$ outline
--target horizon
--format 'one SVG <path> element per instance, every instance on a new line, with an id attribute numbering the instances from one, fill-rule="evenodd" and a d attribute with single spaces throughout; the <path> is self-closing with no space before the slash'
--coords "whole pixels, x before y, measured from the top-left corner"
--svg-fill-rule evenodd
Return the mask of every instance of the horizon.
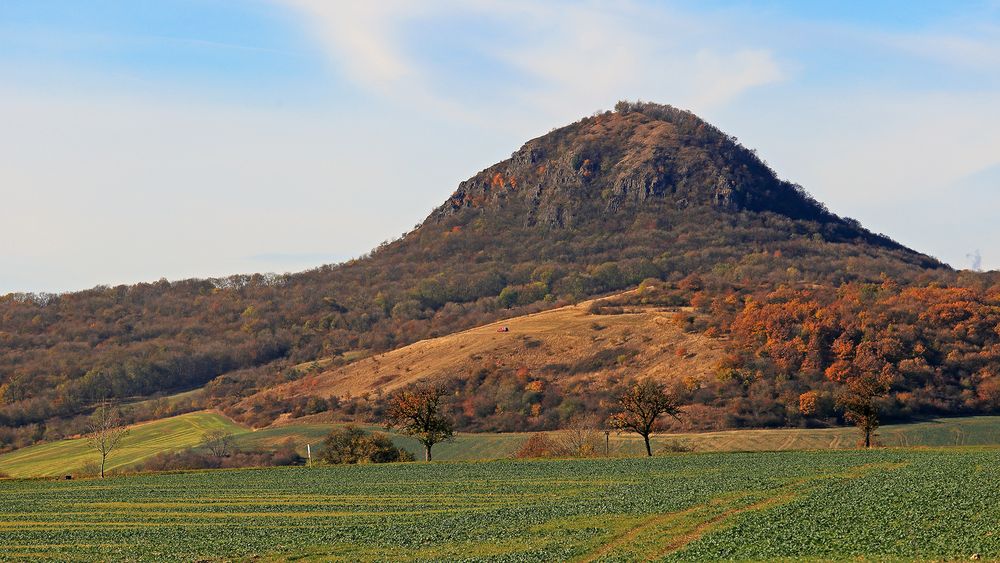
<path id="1" fill-rule="evenodd" d="M 1000 269 L 1000 254 L 988 243 L 1000 239 L 1000 225 L 991 219 L 1000 205 L 1000 5 L 996 2 L 887 2 L 874 6 L 824 5 L 782 1 L 644 2 L 553 4 L 472 2 L 384 3 L 374 6 L 307 0 L 258 0 L 242 3 L 171 0 L 149 5 L 103 0 L 82 6 L 67 0 L 0 5 L 0 121 L 0 196 L 0 293 L 81 291 L 95 286 L 303 270 L 360 256 L 418 224 L 466 178 L 506 157 L 526 141 L 626 99 L 654 101 L 690 110 L 758 153 L 782 179 L 800 184 L 833 212 L 959 269 Z"/>

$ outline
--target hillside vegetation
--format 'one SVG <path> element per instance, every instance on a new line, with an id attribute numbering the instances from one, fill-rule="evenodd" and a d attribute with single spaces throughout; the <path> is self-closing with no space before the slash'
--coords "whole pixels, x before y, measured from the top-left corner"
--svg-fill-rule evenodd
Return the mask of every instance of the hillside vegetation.
<path id="1" fill-rule="evenodd" d="M 9 558 L 182 561 L 251 559 L 374 560 L 438 561 L 447 560 L 590 561 L 599 560 L 939 560 L 1000 559 L 1000 490 L 996 486 L 1000 449 L 953 449 L 677 455 L 651 458 L 371 465 L 224 471 L 133 476 L 102 481 L 0 481 L 0 550 Z"/>
<path id="2" fill-rule="evenodd" d="M 833 404 L 843 385 L 862 374 L 877 371 L 890 389 L 885 409 L 891 419 L 940 414 L 991 414 L 1000 410 L 1000 376 L 995 372 L 1000 346 L 1000 281 L 996 274 L 960 273 L 828 211 L 798 186 L 780 179 L 750 150 L 692 114 L 668 106 L 622 103 L 613 111 L 594 115 L 530 141 L 509 158 L 462 182 L 449 199 L 414 230 L 359 259 L 292 275 L 258 275 L 108 287 L 61 295 L 13 294 L 0 298 L 0 448 L 8 449 L 79 433 L 95 401 L 110 397 L 130 401 L 205 386 L 193 408 L 229 407 L 244 398 L 310 373 L 294 366 L 324 357 L 343 365 L 359 352 L 376 355 L 423 340 L 636 287 L 646 279 L 655 288 L 646 305 L 694 308 L 689 330 L 726 341 L 726 356 L 714 367 L 718 377 L 684 395 L 699 426 L 792 426 L 843 422 Z M 471 405 L 462 429 L 531 429 L 533 416 L 550 425 L 584 411 L 602 412 L 577 390 L 544 404 L 557 411 L 534 413 L 532 401 L 517 402 L 513 417 L 484 418 L 486 405 Z M 480 375 L 464 372 L 465 362 L 453 372 L 467 396 L 487 395 L 509 379 L 502 365 Z M 380 408 L 376 399 L 290 405 L 288 412 L 343 409 L 341 414 L 369 420 Z M 286 413 L 232 411 L 257 427 Z M 132 410 L 135 420 L 177 413 L 150 406 Z"/>
<path id="3" fill-rule="evenodd" d="M 600 314 L 592 300 L 580 304 L 522 316 L 423 341 L 334 368 L 322 370 L 266 390 L 226 410 L 241 420 L 269 422 L 275 414 L 290 410 L 300 415 L 320 398 L 359 397 L 375 397 L 421 381 L 434 381 L 454 386 L 460 424 L 465 429 L 514 431 L 558 428 L 564 401 L 586 401 L 593 410 L 601 400 L 610 402 L 621 381 L 637 376 L 694 386 L 713 378 L 724 351 L 723 342 L 688 329 L 690 312 L 676 307 L 634 307 L 616 314 Z"/>

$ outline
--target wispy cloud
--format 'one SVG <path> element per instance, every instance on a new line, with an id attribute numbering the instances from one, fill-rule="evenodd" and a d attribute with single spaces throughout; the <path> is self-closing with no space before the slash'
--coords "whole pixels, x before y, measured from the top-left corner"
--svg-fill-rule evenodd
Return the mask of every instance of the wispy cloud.
<path id="1" fill-rule="evenodd" d="M 401 82 L 415 79 L 413 64 L 407 60 L 399 43 L 398 26 L 421 11 L 416 3 L 394 0 L 374 2 L 331 2 L 327 0 L 282 0 L 306 15 L 306 23 L 323 43 L 332 57 L 347 70 L 354 79 L 385 94 Z"/>
<path id="2" fill-rule="evenodd" d="M 510 2 L 441 0 L 417 4 L 396 2 L 374 3 L 332 3 L 321 0 L 282 0 L 302 13 L 333 59 L 358 85 L 374 93 L 473 120 L 484 113 L 486 101 L 475 99 L 456 99 L 444 89 L 432 86 L 432 78 L 452 61 L 422 57 L 410 42 L 418 41 L 410 29 L 429 19 L 445 17 L 489 29 L 492 40 L 478 45 L 481 55 L 509 70 L 509 76 L 498 76 L 489 88 L 502 91 L 506 108 L 530 106 L 533 113 L 544 112 L 550 120 L 577 116 L 583 111 L 606 108 L 622 97 L 670 100 L 676 104 L 702 110 L 731 101 L 751 88 L 783 80 L 786 75 L 770 50 L 760 47 L 728 44 L 725 24 L 705 21 L 663 7 L 628 3 Z M 504 107 L 491 107 L 486 113 L 494 117 Z"/>

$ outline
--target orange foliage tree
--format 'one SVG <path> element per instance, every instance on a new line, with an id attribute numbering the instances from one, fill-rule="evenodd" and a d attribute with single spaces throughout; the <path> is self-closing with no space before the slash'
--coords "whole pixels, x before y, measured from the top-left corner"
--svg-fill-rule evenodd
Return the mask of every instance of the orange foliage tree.
<path id="1" fill-rule="evenodd" d="M 424 386 L 400 391 L 390 397 L 385 415 L 386 427 L 398 429 L 401 433 L 414 437 L 425 447 L 425 461 L 432 461 L 432 448 L 436 443 L 453 440 L 453 421 L 442 412 L 442 402 L 447 393 L 443 388 L 434 386 Z"/>
<path id="2" fill-rule="evenodd" d="M 666 390 L 665 386 L 650 379 L 647 379 L 630 387 L 619 398 L 619 411 L 610 416 L 609 423 L 613 428 L 638 433 L 643 437 L 648 457 L 652 455 L 650 437 L 656 426 L 657 422 L 662 415 L 669 415 L 679 420 L 680 409 L 677 398 L 673 394 Z"/>

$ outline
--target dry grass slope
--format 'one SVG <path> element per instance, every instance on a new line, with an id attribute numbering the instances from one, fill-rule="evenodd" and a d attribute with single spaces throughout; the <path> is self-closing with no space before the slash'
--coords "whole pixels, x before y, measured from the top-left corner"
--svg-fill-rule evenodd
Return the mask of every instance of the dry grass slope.
<path id="1" fill-rule="evenodd" d="M 676 310 L 649 307 L 612 315 L 600 315 L 589 313 L 590 301 L 578 304 L 506 320 L 441 337 L 421 341 L 396 350 L 362 359 L 347 365 L 320 372 L 262 392 L 264 397 L 331 396 L 359 395 L 378 390 L 388 392 L 418 381 L 472 374 L 480 368 L 502 366 L 527 369 L 536 372 L 554 364 L 581 366 L 563 377 L 582 378 L 599 382 L 611 374 L 654 378 L 663 382 L 685 377 L 702 378 L 711 377 L 722 353 L 722 343 L 700 334 L 685 333 L 675 321 Z M 613 353 L 617 350 L 623 355 L 620 365 L 608 367 L 606 361 L 592 370 L 586 367 L 589 360 L 601 353 Z M 498 332 L 503 326 L 509 327 L 509 332 Z"/>

